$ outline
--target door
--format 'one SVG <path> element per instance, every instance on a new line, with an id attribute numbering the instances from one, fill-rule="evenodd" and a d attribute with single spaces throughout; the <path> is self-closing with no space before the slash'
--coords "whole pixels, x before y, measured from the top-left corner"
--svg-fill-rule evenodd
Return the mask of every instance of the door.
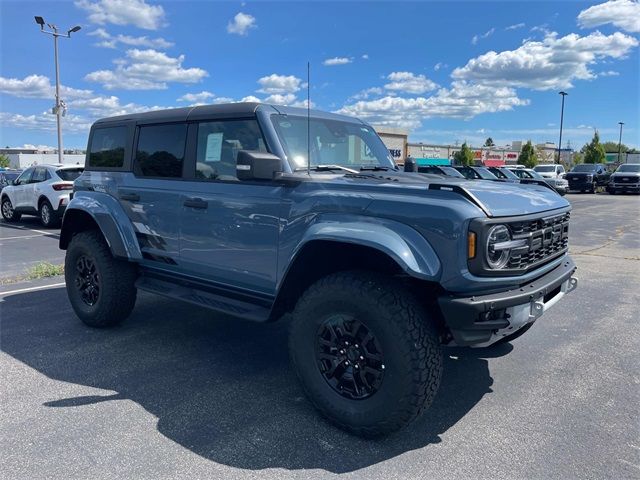
<path id="1" fill-rule="evenodd" d="M 146 125 L 138 127 L 136 148 L 133 166 L 134 174 L 126 174 L 118 188 L 118 197 L 134 226 L 145 264 L 165 269 L 172 269 L 177 265 L 179 254 L 179 231 L 181 208 L 181 193 L 184 187 L 182 179 L 187 127 L 186 123 L 172 123 L 174 124 Z"/>
<path id="2" fill-rule="evenodd" d="M 30 182 L 35 168 L 31 167 L 24 171 L 16 180 L 15 185 L 13 189 L 13 197 L 12 201 L 14 209 L 19 208 L 24 208 L 26 205 L 26 191 L 29 187 Z"/>
<path id="3" fill-rule="evenodd" d="M 236 157 L 239 150 L 267 151 L 256 119 L 203 122 L 192 125 L 195 161 L 190 162 L 193 171 L 185 173 L 192 180 L 185 183 L 181 218 L 180 261 L 185 271 L 194 276 L 229 287 L 269 295 L 275 293 L 277 262 L 277 250 L 281 208 L 282 187 L 272 182 L 239 181 L 236 175 Z"/>

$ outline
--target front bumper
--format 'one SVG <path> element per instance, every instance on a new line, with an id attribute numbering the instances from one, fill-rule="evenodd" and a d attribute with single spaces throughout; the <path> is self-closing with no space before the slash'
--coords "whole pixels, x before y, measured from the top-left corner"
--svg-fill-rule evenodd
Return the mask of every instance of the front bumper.
<path id="1" fill-rule="evenodd" d="M 573 277 L 576 267 L 572 259 L 568 256 L 560 265 L 535 281 L 511 290 L 494 294 L 474 296 L 465 296 L 443 295 L 437 299 L 446 324 L 451 332 L 455 344 L 461 346 L 489 346 L 504 337 L 514 333 L 528 324 L 533 322 L 562 298 L 577 287 L 577 278 Z"/>
<path id="2" fill-rule="evenodd" d="M 609 183 L 607 187 L 607 191 L 615 191 L 626 192 L 624 191 L 636 192 L 640 191 L 640 183 Z"/>

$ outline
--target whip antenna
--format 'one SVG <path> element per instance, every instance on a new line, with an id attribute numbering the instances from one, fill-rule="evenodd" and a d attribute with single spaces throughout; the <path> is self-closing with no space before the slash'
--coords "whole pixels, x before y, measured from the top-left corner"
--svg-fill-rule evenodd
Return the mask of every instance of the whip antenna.
<path id="1" fill-rule="evenodd" d="M 307 163 L 307 172 L 310 176 L 310 164 L 311 160 L 310 155 L 311 148 L 310 147 L 310 64 L 308 60 L 307 65 L 307 156 L 308 154 Z"/>

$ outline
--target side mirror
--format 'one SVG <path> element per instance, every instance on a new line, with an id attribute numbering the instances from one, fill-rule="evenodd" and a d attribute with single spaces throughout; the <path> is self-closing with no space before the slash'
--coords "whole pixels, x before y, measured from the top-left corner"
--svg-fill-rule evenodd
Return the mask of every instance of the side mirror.
<path id="1" fill-rule="evenodd" d="M 276 174 L 283 171 L 282 160 L 277 156 L 270 153 L 245 150 L 239 150 L 237 156 L 236 172 L 238 180 L 273 180 Z"/>
<path id="2" fill-rule="evenodd" d="M 17 186 L 18 184 L 18 180 L 17 178 L 13 180 L 12 179 L 11 183 L 13 186 Z"/>

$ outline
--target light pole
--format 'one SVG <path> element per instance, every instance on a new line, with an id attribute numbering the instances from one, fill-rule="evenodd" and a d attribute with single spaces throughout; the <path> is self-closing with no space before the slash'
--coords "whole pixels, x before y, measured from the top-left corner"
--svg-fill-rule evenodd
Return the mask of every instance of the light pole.
<path id="1" fill-rule="evenodd" d="M 563 118 L 564 108 L 565 96 L 569 94 L 563 91 L 561 91 L 558 93 L 562 96 L 561 111 L 560 132 L 558 148 L 558 163 L 560 163 L 561 157 L 562 134 L 563 124 Z"/>
<path id="2" fill-rule="evenodd" d="M 622 128 L 624 124 L 624 122 L 618 122 L 618 123 L 620 126 L 619 142 L 618 155 L 618 162 L 620 165 L 621 161 L 621 144 L 622 132 Z"/>
<path id="3" fill-rule="evenodd" d="M 53 36 L 54 42 L 54 50 L 55 70 L 56 82 L 55 105 L 52 111 L 56 116 L 57 124 L 58 154 L 58 159 L 59 163 L 63 163 L 63 149 L 61 123 L 61 117 L 65 115 L 66 111 L 66 105 L 60 97 L 60 82 L 59 73 L 58 50 L 58 37 L 63 37 L 70 38 L 72 33 L 78 32 L 81 28 L 80 26 L 76 26 L 68 30 L 66 34 L 58 33 L 58 29 L 56 25 L 50 24 L 45 24 L 49 27 L 50 31 L 44 30 L 45 22 L 42 16 L 34 16 L 36 23 L 40 26 L 41 32 Z"/>

